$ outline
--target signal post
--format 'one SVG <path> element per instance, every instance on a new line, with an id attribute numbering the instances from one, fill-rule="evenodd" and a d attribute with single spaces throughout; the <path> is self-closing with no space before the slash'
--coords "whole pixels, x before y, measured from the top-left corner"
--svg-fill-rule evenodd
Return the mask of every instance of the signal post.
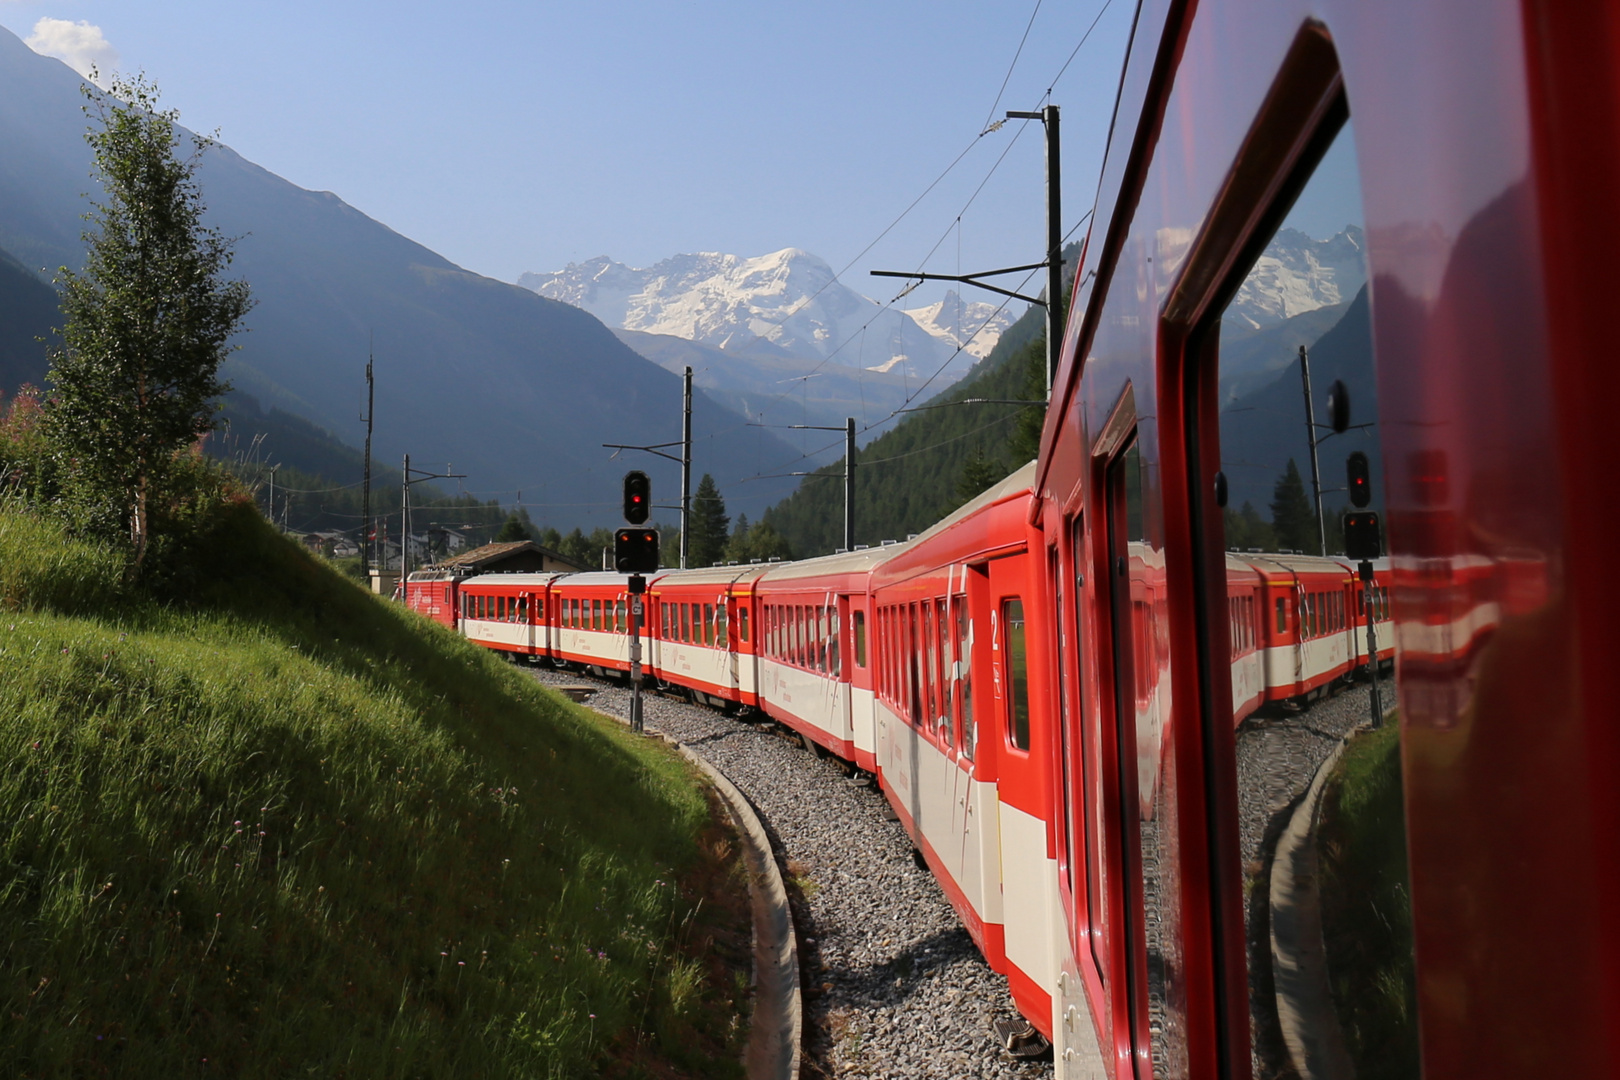
<path id="1" fill-rule="evenodd" d="M 1347 557 L 1358 561 L 1363 595 L 1363 611 L 1367 621 L 1367 638 L 1369 655 L 1370 693 L 1372 722 L 1375 727 L 1382 724 L 1383 715 L 1378 677 L 1378 656 L 1372 588 L 1373 576 L 1373 560 L 1382 555 L 1379 515 L 1374 511 L 1345 514 L 1344 527 Z M 1347 457 L 1348 490 L 1351 502 L 1359 510 L 1369 505 L 1371 498 L 1370 463 L 1367 454 L 1356 450 Z"/>
<path id="2" fill-rule="evenodd" d="M 660 538 L 657 530 L 644 527 L 651 504 L 650 480 L 644 472 L 633 470 L 625 475 L 623 485 L 623 517 L 634 527 L 618 530 L 615 535 L 615 569 L 628 575 L 629 609 L 629 653 L 631 688 L 630 727 L 633 732 L 643 732 L 641 635 L 644 612 L 643 597 L 647 586 L 644 574 L 656 572 L 659 566 Z"/>

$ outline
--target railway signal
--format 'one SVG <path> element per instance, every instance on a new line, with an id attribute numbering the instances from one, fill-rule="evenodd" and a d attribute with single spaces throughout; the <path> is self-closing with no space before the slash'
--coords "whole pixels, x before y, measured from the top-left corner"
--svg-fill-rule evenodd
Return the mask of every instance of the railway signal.
<path id="1" fill-rule="evenodd" d="M 623 517 L 633 527 L 617 530 L 614 540 L 614 566 L 617 571 L 629 575 L 627 586 L 630 613 L 629 640 L 630 675 L 632 688 L 630 726 L 635 733 L 643 731 L 641 688 L 642 680 L 641 645 L 643 618 L 643 597 L 646 586 L 644 574 L 656 572 L 660 564 L 660 538 L 657 530 L 643 527 L 648 517 L 651 505 L 650 479 L 643 471 L 633 470 L 625 475 L 623 483 Z"/>
<path id="2" fill-rule="evenodd" d="M 1382 708 L 1377 676 L 1378 656 L 1375 627 L 1376 611 L 1373 596 L 1374 570 L 1372 560 L 1382 556 L 1380 523 L 1378 513 L 1368 512 L 1346 514 L 1344 520 L 1346 553 L 1349 558 L 1359 560 L 1359 571 L 1363 593 L 1362 607 L 1366 617 L 1370 676 L 1372 722 L 1375 727 L 1382 723 Z M 1358 506 L 1365 506 L 1370 499 L 1370 485 L 1366 473 L 1366 455 L 1357 452 L 1352 454 L 1349 466 L 1351 499 Z M 1357 458 L 1361 459 L 1361 487 L 1357 486 Z"/>
<path id="3" fill-rule="evenodd" d="M 660 538 L 657 530 L 646 528 L 626 528 L 617 530 L 614 540 L 614 565 L 617 572 L 638 575 L 655 572 L 659 568 L 660 550 Z"/>
<path id="4" fill-rule="evenodd" d="M 638 470 L 633 470 L 625 474 L 623 484 L 623 516 L 630 525 L 641 525 L 645 523 L 649 514 L 651 503 L 650 480 L 646 473 Z"/>
<path id="5" fill-rule="evenodd" d="M 1348 490 L 1351 503 L 1359 509 L 1367 507 L 1371 499 L 1370 464 L 1368 456 L 1363 451 L 1354 451 L 1347 457 Z"/>

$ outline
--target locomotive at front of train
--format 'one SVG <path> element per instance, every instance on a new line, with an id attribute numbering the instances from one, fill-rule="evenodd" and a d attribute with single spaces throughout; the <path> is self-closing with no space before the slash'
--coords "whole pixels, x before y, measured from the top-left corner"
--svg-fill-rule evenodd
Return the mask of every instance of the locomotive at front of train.
<path id="1" fill-rule="evenodd" d="M 1612 1076 L 1620 1062 L 1612 1035 L 1620 944 L 1601 904 L 1620 898 L 1611 846 L 1620 797 L 1592 781 L 1590 748 L 1615 742 L 1575 635 L 1607 644 L 1615 631 L 1594 607 L 1615 588 L 1595 560 L 1597 530 L 1569 478 L 1596 479 L 1597 430 L 1556 426 L 1558 413 L 1593 414 L 1571 387 L 1613 383 L 1596 354 L 1557 344 L 1600 341 L 1596 281 L 1620 288 L 1606 257 L 1574 241 L 1581 206 L 1612 235 L 1620 104 L 1609 62 L 1589 93 L 1552 56 L 1597 56 L 1620 28 L 1615 4 L 1431 2 L 1140 3 L 1089 235 L 1083 249 L 1034 485 L 1037 554 L 1062 649 L 1043 692 L 1055 705 L 1049 760 L 1057 885 L 1053 1036 L 1058 1077 L 1341 1075 L 1510 1077 L 1543 1071 Z M 1338 748 L 1307 766 L 1269 755 L 1278 727 L 1363 686 L 1369 622 L 1397 677 L 1379 716 L 1320 741 Z M 1390 553 L 1365 584 L 1351 558 L 1345 471 L 1351 450 L 1370 457 L 1376 544 Z M 1255 686 L 1239 683 L 1249 633 L 1266 655 L 1274 704 L 1254 709 Z M 1357 818 L 1349 785 L 1385 800 L 1383 817 Z M 1593 575 L 1590 597 L 1568 592 L 1566 568 L 1581 561 Z M 1289 830 L 1320 874 L 1284 860 L 1281 833 Z M 1358 863 L 1338 843 L 1350 838 L 1387 854 Z M 1265 797 L 1280 775 L 1296 785 L 1280 805 Z M 1352 403 L 1341 418 L 1327 400 L 1332 385 Z M 1381 763 L 1353 779 L 1338 762 Z M 1236 617 L 1244 593 L 1266 606 Z"/>

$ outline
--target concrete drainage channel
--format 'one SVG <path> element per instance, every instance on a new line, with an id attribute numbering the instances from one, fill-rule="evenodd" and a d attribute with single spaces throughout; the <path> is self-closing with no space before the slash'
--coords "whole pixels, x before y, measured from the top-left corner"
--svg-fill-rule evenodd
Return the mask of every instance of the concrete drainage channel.
<path id="1" fill-rule="evenodd" d="M 744 1062 L 748 1080 L 799 1080 L 803 1019 L 796 937 L 790 903 L 767 833 L 750 803 L 726 775 L 686 744 L 649 725 L 646 734 L 663 739 L 707 776 L 726 806 L 743 845 L 743 855 L 748 872 L 752 925 L 755 996 L 749 1036 Z M 598 688 L 589 686 L 557 687 L 568 697 L 581 702 Z M 592 711 L 624 724 L 626 719 L 601 710 Z"/>

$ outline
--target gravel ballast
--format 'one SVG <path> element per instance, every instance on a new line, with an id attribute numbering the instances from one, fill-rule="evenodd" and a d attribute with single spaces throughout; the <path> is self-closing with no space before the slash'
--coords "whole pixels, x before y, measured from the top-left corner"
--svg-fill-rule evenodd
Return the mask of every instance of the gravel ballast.
<path id="1" fill-rule="evenodd" d="M 846 1077 L 1052 1077 L 1051 1059 L 1019 1060 L 1004 1052 L 992 1033 L 992 1020 L 1016 1017 L 1004 977 L 990 971 L 931 874 L 920 867 L 905 833 L 872 783 L 829 758 L 812 755 L 794 734 L 757 714 L 745 722 L 673 696 L 647 693 L 643 695 L 644 723 L 686 744 L 727 775 L 752 803 L 771 837 L 793 901 L 806 1010 L 804 1075 Z M 1367 717 L 1368 693 L 1363 684 L 1295 713 L 1272 707 L 1242 724 L 1238 736 L 1241 843 L 1245 860 L 1265 860 L 1268 825 L 1308 787 L 1316 769 L 1346 732 Z M 541 666 L 527 669 L 544 684 L 596 686 L 587 706 L 627 719 L 630 693 L 623 684 Z"/>

